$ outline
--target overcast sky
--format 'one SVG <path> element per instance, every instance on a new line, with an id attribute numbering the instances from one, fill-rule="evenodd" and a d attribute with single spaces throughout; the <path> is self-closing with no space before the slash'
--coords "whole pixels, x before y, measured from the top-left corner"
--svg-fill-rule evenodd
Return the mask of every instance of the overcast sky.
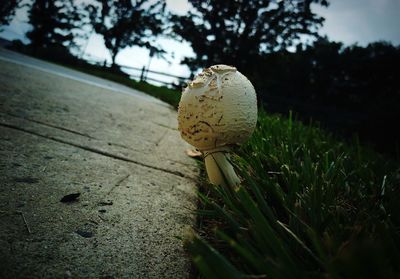
<path id="1" fill-rule="evenodd" d="M 331 4 L 328 8 L 316 6 L 314 6 L 314 11 L 326 18 L 323 28 L 320 29 L 320 34 L 327 35 L 330 40 L 341 41 L 348 45 L 356 43 L 360 45 L 364 46 L 371 42 L 382 40 L 388 41 L 396 45 L 400 45 L 400 0 L 330 0 Z M 150 65 L 150 69 L 171 73 L 177 75 L 188 76 L 189 72 L 187 67 L 179 64 L 180 60 L 185 56 L 195 55 L 187 43 L 181 43 L 167 39 L 162 39 L 158 41 L 168 53 L 166 61 L 162 59 L 153 58 Z M 119 64 L 129 65 L 137 67 L 141 67 L 149 63 L 148 50 L 132 47 L 124 50 L 119 53 L 116 59 Z M 21 39 L 26 31 L 29 29 L 29 25 L 23 23 L 26 19 L 26 15 L 20 11 L 9 26 L 3 27 L 4 31 L 0 33 L 0 36 L 9 39 Z M 103 60 L 106 59 L 110 61 L 110 54 L 104 46 L 102 37 L 94 34 L 84 46 L 85 57 L 91 57 Z M 167 6 L 172 12 L 183 14 L 190 8 L 186 0 L 167 0 Z"/>
<path id="2" fill-rule="evenodd" d="M 314 11 L 326 18 L 324 26 L 321 30 L 320 34 L 327 34 L 331 40 L 341 41 L 348 45 L 358 43 L 364 46 L 369 43 L 374 41 L 383 40 L 389 41 L 396 45 L 400 45 L 400 0 L 330 0 L 331 4 L 328 8 L 316 7 Z"/>

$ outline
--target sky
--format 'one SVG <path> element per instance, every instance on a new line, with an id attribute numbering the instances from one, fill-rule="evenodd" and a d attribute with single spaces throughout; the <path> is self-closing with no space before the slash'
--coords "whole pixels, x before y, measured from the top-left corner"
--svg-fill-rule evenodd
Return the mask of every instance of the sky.
<path id="1" fill-rule="evenodd" d="M 329 39 L 342 42 L 346 45 L 356 44 L 364 46 L 372 42 L 384 40 L 400 46 L 400 0 L 330 0 L 330 4 L 328 8 L 314 5 L 313 10 L 319 15 L 323 16 L 325 20 L 324 26 L 320 30 L 320 35 L 327 35 Z M 148 50 L 136 47 L 132 47 L 124 49 L 117 55 L 116 60 L 118 64 L 126 65 L 140 68 L 144 66 L 150 65 L 150 69 L 163 72 L 171 73 L 175 75 L 186 77 L 190 74 L 188 67 L 179 63 L 186 56 L 195 56 L 189 44 L 175 41 L 170 39 L 162 38 L 157 41 L 167 52 L 166 59 L 156 58 L 149 59 Z M 88 41 L 82 42 L 81 54 L 83 58 L 100 61 L 111 61 L 108 50 L 105 48 L 102 36 L 93 33 L 90 37 Z M 26 23 L 27 20 L 26 11 L 19 11 L 9 26 L 4 26 L 0 36 L 7 39 L 22 39 L 27 42 L 26 37 L 24 40 L 24 33 L 29 30 L 30 26 Z M 185 0 L 167 0 L 167 8 L 172 12 L 183 15 L 190 9 L 190 4 Z M 170 81 L 172 79 L 149 74 L 149 77 Z M 138 72 L 131 73 L 138 75 Z"/>
<path id="2" fill-rule="evenodd" d="M 314 11 L 325 18 L 324 26 L 320 30 L 320 34 L 326 34 L 332 40 L 344 42 L 347 45 L 357 43 L 362 46 L 364 46 L 371 42 L 384 40 L 391 42 L 396 45 L 400 45 L 400 0 L 330 0 L 331 4 L 328 8 L 320 7 L 315 7 Z"/>

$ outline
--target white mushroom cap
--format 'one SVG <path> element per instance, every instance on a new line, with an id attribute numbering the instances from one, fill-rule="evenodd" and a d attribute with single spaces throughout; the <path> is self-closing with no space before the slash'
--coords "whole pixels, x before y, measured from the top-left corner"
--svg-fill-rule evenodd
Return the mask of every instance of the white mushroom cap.
<path id="1" fill-rule="evenodd" d="M 183 92 L 179 105 L 178 114 L 178 127 L 183 138 L 189 143 L 202 151 L 207 151 L 212 150 L 233 144 L 241 144 L 250 137 L 255 128 L 257 119 L 257 100 L 254 88 L 250 81 L 234 67 L 223 65 L 215 65 L 204 70 L 199 74 L 194 79 Z"/>

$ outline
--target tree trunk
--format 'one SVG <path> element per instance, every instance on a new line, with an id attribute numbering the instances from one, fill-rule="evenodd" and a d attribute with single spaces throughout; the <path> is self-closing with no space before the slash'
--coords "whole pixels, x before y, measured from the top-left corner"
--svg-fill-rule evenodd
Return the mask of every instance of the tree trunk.
<path id="1" fill-rule="evenodd" d="M 118 53 L 118 51 L 114 50 L 112 50 L 111 53 L 112 64 L 111 67 L 112 69 L 116 69 L 117 68 L 117 64 L 115 62 L 116 56 Z"/>

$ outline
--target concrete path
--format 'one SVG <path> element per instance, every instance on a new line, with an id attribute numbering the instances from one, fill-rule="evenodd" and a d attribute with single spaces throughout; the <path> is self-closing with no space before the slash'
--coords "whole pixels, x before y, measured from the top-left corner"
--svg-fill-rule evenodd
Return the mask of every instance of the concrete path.
<path id="1" fill-rule="evenodd" d="M 166 104 L 132 89 L 44 62 L 0 49 L 0 278 L 188 278 L 190 264 L 179 239 L 194 222 L 193 211 L 196 207 L 196 186 L 197 168 L 194 161 L 184 155 L 184 151 L 188 146 L 181 140 L 177 129 L 176 112 Z M 71 194 L 81 194 L 75 201 L 61 202 L 62 197 Z"/>

